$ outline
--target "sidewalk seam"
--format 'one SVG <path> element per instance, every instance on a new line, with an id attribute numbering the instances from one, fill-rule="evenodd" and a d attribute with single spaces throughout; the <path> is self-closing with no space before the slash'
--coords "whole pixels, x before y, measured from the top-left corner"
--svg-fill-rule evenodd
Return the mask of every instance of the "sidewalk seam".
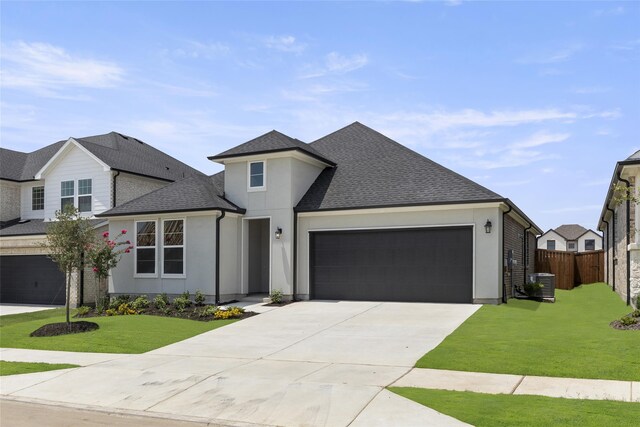
<path id="1" fill-rule="evenodd" d="M 522 383 L 524 380 L 526 376 L 523 375 L 511 391 L 510 393 L 512 396 L 517 389 Z"/>

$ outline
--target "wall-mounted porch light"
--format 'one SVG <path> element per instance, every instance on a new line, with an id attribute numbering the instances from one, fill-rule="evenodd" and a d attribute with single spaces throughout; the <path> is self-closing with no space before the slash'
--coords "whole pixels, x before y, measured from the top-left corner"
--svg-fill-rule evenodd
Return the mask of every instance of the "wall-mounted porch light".
<path id="1" fill-rule="evenodd" d="M 484 226 L 485 227 L 485 231 L 487 234 L 491 233 L 492 225 L 492 223 L 488 218 Z"/>
<path id="2" fill-rule="evenodd" d="M 282 234 L 282 228 L 278 227 L 277 226 L 275 233 L 275 238 L 279 240 L 281 238 Z"/>

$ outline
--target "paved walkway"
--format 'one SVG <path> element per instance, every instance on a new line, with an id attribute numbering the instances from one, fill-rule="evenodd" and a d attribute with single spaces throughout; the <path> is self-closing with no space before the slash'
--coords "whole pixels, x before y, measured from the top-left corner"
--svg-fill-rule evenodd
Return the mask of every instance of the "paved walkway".
<path id="1" fill-rule="evenodd" d="M 626 381 L 527 376 L 428 369 L 415 368 L 391 385 L 401 387 L 412 387 L 497 394 L 537 395 L 575 399 L 612 400 L 630 402 L 640 402 L 640 382 Z"/>
<path id="2" fill-rule="evenodd" d="M 242 423 L 279 426 L 302 425 L 322 426 L 423 425 L 462 426 L 467 424 L 385 390 L 387 386 L 410 371 L 417 359 L 436 346 L 477 310 L 480 306 L 453 304 L 417 304 L 362 302 L 333 302 L 312 301 L 288 305 L 147 353 L 138 355 L 121 355 L 102 362 L 86 361 L 86 367 L 0 378 L 0 391 L 4 399 L 72 405 L 111 411 L 132 411 L 158 417 L 204 421 L 225 425 Z M 20 356 L 16 350 L 14 360 Z"/>
<path id="3" fill-rule="evenodd" d="M 64 306 L 46 305 L 37 305 L 15 304 L 0 304 L 0 315 L 8 315 L 26 313 L 47 310 L 55 308 L 63 307 Z"/>

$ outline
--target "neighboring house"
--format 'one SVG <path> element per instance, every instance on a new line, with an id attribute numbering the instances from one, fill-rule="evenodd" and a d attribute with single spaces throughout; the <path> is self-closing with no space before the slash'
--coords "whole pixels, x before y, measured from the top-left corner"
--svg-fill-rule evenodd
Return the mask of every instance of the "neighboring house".
<path id="1" fill-rule="evenodd" d="M 603 246 L 603 239 L 601 235 L 592 230 L 583 227 L 577 224 L 566 224 L 550 230 L 539 236 L 537 245 L 538 249 L 555 250 L 559 251 L 580 252 L 579 253 L 597 250 L 602 250 Z"/>
<path id="2" fill-rule="evenodd" d="M 134 256 L 124 258 L 112 273 L 110 291 L 115 294 L 178 294 L 199 289 L 215 302 L 230 301 L 251 293 L 264 294 L 280 289 L 287 298 L 482 303 L 497 303 L 511 295 L 513 285 L 523 284 L 527 273 L 534 271 L 535 236 L 542 231 L 509 200 L 432 161 L 357 122 L 309 144 L 273 131 L 208 159 L 223 164 L 226 170 L 210 177 L 197 176 L 174 183 L 98 215 L 108 219 L 111 232 L 127 228 L 136 231 Z"/>
<path id="3" fill-rule="evenodd" d="M 628 304 L 638 307 L 638 295 L 640 295 L 640 230 L 636 224 L 640 224 L 640 209 L 637 209 L 637 199 L 638 195 L 636 185 L 640 178 L 640 150 L 616 164 L 598 224 L 598 229 L 604 232 L 605 264 L 605 280 L 621 297 Z M 624 193 L 635 196 L 636 200 L 626 197 Z M 620 188 L 624 191 L 615 191 Z"/>
<path id="4" fill-rule="evenodd" d="M 200 172 L 134 138 L 112 132 L 107 134 L 82 138 L 70 138 L 53 144 L 31 153 L 26 153 L 0 148 L 0 302 L 23 303 L 65 304 L 64 276 L 47 256 L 41 245 L 45 240 L 47 229 L 56 212 L 68 204 L 73 204 L 84 216 L 89 217 L 98 232 L 107 229 L 107 220 L 95 219 L 95 215 L 185 177 L 203 176 Z M 81 294 L 74 286 L 72 303 L 80 302 L 88 290 Z M 90 281 L 93 275 L 81 274 L 76 283 L 81 290 L 84 280 Z"/>

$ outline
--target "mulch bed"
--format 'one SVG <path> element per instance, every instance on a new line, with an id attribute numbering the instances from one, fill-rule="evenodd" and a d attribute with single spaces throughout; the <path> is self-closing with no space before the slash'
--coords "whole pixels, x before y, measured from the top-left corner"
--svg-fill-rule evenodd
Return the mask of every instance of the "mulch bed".
<path id="1" fill-rule="evenodd" d="M 44 325 L 29 335 L 33 337 L 47 337 L 79 333 L 87 332 L 99 329 L 99 325 L 93 322 L 83 321 L 76 321 L 69 324 L 65 322 L 55 323 Z"/>
<path id="2" fill-rule="evenodd" d="M 263 305 L 265 306 L 271 306 L 280 307 L 294 303 L 296 301 L 283 301 L 285 302 L 277 303 L 273 303 L 273 302 L 266 304 Z"/>
<path id="3" fill-rule="evenodd" d="M 213 315 L 207 316 L 201 316 L 200 314 L 203 308 L 202 306 L 192 306 L 184 308 L 184 311 L 180 312 L 172 308 L 168 311 L 161 310 L 154 307 L 147 308 L 138 313 L 140 315 L 148 315 L 196 320 L 201 321 L 208 321 L 219 320 L 214 318 Z M 87 314 L 80 316 L 78 315 L 74 316 L 80 318 L 99 317 L 106 317 L 106 313 L 98 313 L 94 310 L 90 310 Z M 257 315 L 258 313 L 246 311 L 239 317 L 235 317 L 235 319 L 243 319 Z"/>
<path id="4" fill-rule="evenodd" d="M 638 323 L 630 325 L 624 325 L 618 320 L 612 321 L 609 325 L 615 329 L 622 330 L 640 330 L 640 323 Z"/>

